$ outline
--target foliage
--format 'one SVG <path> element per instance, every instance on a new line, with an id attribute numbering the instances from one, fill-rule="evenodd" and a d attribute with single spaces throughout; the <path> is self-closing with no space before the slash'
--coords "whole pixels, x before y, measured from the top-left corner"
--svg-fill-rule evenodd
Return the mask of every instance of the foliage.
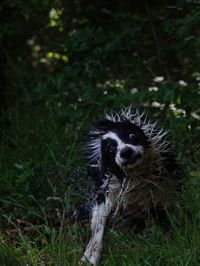
<path id="1" fill-rule="evenodd" d="M 198 201 L 200 196 L 199 183 L 199 128 L 200 62 L 199 19 L 200 7 L 198 2 L 176 1 L 172 6 L 169 1 L 93 1 L 85 0 L 71 1 L 47 0 L 43 1 L 3 0 L 0 10 L 1 19 L 0 28 L 1 80 L 1 102 L 0 123 L 2 128 L 0 139 L 0 176 L 1 184 L 0 193 L 2 239 L 5 243 L 0 246 L 0 265 L 17 265 L 18 261 L 23 264 L 40 265 L 77 265 L 88 233 L 85 228 L 73 228 L 66 225 L 66 214 L 77 202 L 88 199 L 87 187 L 88 179 L 81 150 L 85 139 L 85 134 L 95 118 L 102 116 L 104 111 L 108 111 L 132 104 L 146 110 L 152 118 L 158 120 L 160 124 L 169 129 L 169 135 L 178 157 L 189 176 L 186 193 L 186 204 L 191 213 L 191 219 L 179 227 L 172 228 L 173 239 L 163 235 L 155 225 L 147 234 L 126 236 L 125 241 L 123 234 L 109 231 L 107 237 L 109 241 L 104 252 L 103 265 L 174 265 L 199 265 L 199 241 L 198 226 L 200 215 Z M 10 261 L 6 261 L 6 257 L 10 257 Z"/>

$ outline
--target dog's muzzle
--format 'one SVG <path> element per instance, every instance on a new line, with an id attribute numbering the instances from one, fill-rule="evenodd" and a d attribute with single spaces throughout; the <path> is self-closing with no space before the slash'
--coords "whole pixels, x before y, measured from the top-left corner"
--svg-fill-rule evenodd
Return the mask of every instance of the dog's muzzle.
<path id="1" fill-rule="evenodd" d="M 133 167 L 139 163 L 142 158 L 142 156 L 143 152 L 139 150 L 135 149 L 134 149 L 131 147 L 124 147 L 119 153 L 116 160 L 119 165 L 123 167 Z"/>

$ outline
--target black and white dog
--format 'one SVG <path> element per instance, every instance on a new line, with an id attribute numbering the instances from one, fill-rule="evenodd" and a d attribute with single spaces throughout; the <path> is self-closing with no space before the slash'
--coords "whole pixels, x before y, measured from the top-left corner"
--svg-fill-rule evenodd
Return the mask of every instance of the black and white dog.
<path id="1" fill-rule="evenodd" d="M 159 129 L 156 124 L 150 121 L 144 113 L 141 114 L 138 110 L 131 107 L 118 112 L 106 115 L 105 119 L 96 122 L 93 128 L 89 133 L 89 139 L 86 148 L 88 162 L 89 166 L 93 173 L 93 198 L 90 206 L 91 226 L 92 236 L 81 260 L 83 262 L 89 261 L 93 265 L 97 265 L 102 247 L 102 243 L 104 231 L 107 220 L 114 226 L 126 226 L 132 224 L 142 224 L 147 218 L 152 216 L 161 217 L 165 220 L 167 216 L 163 215 L 166 212 L 179 208 L 180 204 L 179 190 L 184 181 L 184 177 L 180 167 L 176 161 L 171 150 L 170 144 L 166 138 L 166 133 L 163 129 Z"/>

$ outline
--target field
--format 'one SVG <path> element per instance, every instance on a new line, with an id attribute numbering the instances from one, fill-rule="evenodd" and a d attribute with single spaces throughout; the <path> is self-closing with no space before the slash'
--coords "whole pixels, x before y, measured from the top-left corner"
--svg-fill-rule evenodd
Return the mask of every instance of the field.
<path id="1" fill-rule="evenodd" d="M 27 5 L 28 19 L 23 15 L 18 24 L 13 21 L 5 22 L 13 31 L 6 35 L 0 26 L 2 40 L 1 45 L 3 57 L 5 62 L 2 82 L 5 86 L 2 92 L 0 119 L 1 132 L 0 139 L 0 203 L 1 207 L 0 234 L 0 265 L 10 266 L 25 265 L 52 265 L 61 266 L 78 264 L 90 235 L 89 225 L 75 226 L 67 224 L 67 214 L 77 203 L 88 200 L 87 177 L 82 150 L 86 138 L 86 134 L 95 119 L 103 116 L 105 111 L 116 110 L 131 104 L 145 110 L 153 120 L 158 120 L 158 124 L 169 130 L 169 136 L 178 159 L 187 175 L 186 188 L 184 195 L 184 207 L 190 214 L 183 216 L 182 222 L 171 216 L 171 230 L 167 233 L 163 233 L 159 226 L 153 223 L 149 229 L 137 234 L 131 231 L 118 232 L 107 228 L 102 255 L 101 265 L 124 265 L 142 266 L 171 265 L 175 266 L 200 265 L 200 173 L 199 169 L 200 151 L 199 137 L 200 129 L 200 116 L 199 105 L 200 99 L 199 46 L 199 6 L 177 5 L 174 10 L 160 7 L 145 6 L 145 12 L 141 11 L 115 10 L 116 14 L 108 18 L 103 15 L 96 20 L 95 15 L 98 10 L 97 6 L 93 4 L 91 13 L 74 16 L 76 20 L 70 29 L 65 30 L 66 14 L 64 5 L 61 9 L 55 0 L 54 7 L 45 5 L 39 12 L 38 18 L 32 16 L 31 7 Z M 48 27 L 42 24 L 44 14 L 49 14 Z M 15 2 L 15 9 L 12 14 L 21 8 L 22 0 Z M 28 24 L 34 33 L 31 37 L 30 32 L 24 30 Z M 3 46 L 6 39 L 11 46 Z M 23 37 L 19 26 L 24 27 Z"/>

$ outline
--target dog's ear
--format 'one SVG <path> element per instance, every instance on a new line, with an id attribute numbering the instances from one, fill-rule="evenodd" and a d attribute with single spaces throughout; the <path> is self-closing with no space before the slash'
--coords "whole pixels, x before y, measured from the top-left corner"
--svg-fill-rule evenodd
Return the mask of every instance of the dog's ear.
<path id="1" fill-rule="evenodd" d="M 103 120 L 98 120 L 94 123 L 94 127 L 98 129 L 98 130 L 105 131 L 109 130 L 113 128 L 115 123 L 114 122 L 107 119 L 101 119 Z"/>

